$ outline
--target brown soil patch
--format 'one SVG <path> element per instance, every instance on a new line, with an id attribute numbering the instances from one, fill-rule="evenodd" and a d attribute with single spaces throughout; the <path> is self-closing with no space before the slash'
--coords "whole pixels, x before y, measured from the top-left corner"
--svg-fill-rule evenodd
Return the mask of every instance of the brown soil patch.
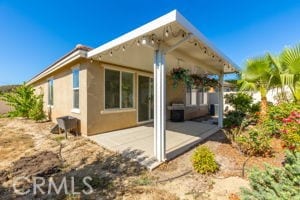
<path id="1" fill-rule="evenodd" d="M 178 200 L 178 197 L 164 190 L 161 190 L 156 188 L 138 187 L 128 191 L 123 195 L 123 199 L 126 200 Z"/>
<path id="2" fill-rule="evenodd" d="M 43 177 L 56 173 L 61 170 L 58 168 L 60 167 L 62 163 L 59 159 L 58 155 L 53 153 L 53 152 L 48 151 L 44 151 L 35 155 L 24 157 L 13 163 L 13 166 L 11 170 L 12 176 L 16 177 L 19 176 L 26 176 L 30 178 L 33 176 L 43 176 Z"/>
<path id="3" fill-rule="evenodd" d="M 31 136 L 27 134 L 24 134 L 11 131 L 7 131 L 3 130 L 4 129 L 0 127 L 0 155 L 1 161 L 0 166 L 0 170 L 5 168 L 12 162 L 20 158 L 26 151 L 34 146 L 34 142 Z"/>

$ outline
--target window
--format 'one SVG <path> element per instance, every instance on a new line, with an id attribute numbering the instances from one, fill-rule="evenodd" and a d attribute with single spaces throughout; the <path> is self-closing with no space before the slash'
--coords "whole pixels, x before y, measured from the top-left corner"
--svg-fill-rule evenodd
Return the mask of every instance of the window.
<path id="1" fill-rule="evenodd" d="M 188 89 L 187 87 L 186 100 L 186 104 L 189 105 L 197 105 L 197 97 L 198 93 L 197 89 L 194 89 L 190 87 Z"/>
<path id="2" fill-rule="evenodd" d="M 122 72 L 122 108 L 132 108 L 133 106 L 133 74 L 131 73 Z"/>
<path id="3" fill-rule="evenodd" d="M 105 109 L 111 109 L 128 108 L 132 108 L 133 106 L 133 75 L 132 73 L 116 71 L 114 70 L 106 69 L 105 72 Z"/>
<path id="4" fill-rule="evenodd" d="M 79 109 L 79 68 L 75 68 L 77 69 L 73 69 L 73 109 Z"/>
<path id="5" fill-rule="evenodd" d="M 48 104 L 49 106 L 53 106 L 54 105 L 53 98 L 53 79 L 49 79 L 48 82 Z"/>
<path id="6" fill-rule="evenodd" d="M 206 92 L 205 88 L 193 89 L 190 87 L 188 89 L 187 87 L 186 98 L 186 105 L 196 105 L 207 104 L 207 90 Z"/>

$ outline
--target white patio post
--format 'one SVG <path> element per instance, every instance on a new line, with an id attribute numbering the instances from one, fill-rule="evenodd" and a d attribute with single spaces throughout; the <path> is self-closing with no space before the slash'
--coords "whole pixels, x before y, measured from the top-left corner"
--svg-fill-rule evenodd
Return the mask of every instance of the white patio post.
<path id="1" fill-rule="evenodd" d="M 166 158 L 166 147 L 165 143 L 166 143 L 165 139 L 166 125 L 166 77 L 165 60 L 165 56 L 161 49 L 157 49 L 159 50 L 155 50 L 154 61 L 154 154 L 158 161 L 161 162 L 165 160 Z"/>
<path id="2" fill-rule="evenodd" d="M 219 76 L 219 84 L 220 82 L 218 97 L 218 102 L 219 106 L 218 113 L 219 111 L 218 116 L 218 126 L 219 128 L 223 128 L 223 118 L 224 106 L 223 93 L 223 89 L 224 75 L 222 72 Z"/>

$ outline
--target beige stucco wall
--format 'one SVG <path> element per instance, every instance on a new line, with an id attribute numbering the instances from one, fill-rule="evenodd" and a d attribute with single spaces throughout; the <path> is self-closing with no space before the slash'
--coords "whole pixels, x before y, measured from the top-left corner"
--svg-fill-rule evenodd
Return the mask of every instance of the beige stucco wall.
<path id="1" fill-rule="evenodd" d="M 78 118 L 80 121 L 80 127 L 82 135 L 87 135 L 87 95 L 86 91 L 87 85 L 86 86 L 87 80 L 87 76 L 86 61 L 82 60 L 78 62 L 74 62 L 51 74 L 41 80 L 37 83 L 33 84 L 37 94 L 44 94 L 44 109 L 46 113 L 50 116 L 52 121 L 56 123 L 56 118 L 59 117 L 69 115 Z M 72 112 L 73 100 L 73 83 L 72 68 L 74 67 L 79 67 L 80 70 L 79 75 L 80 82 L 79 89 L 79 99 L 80 113 Z M 54 106 L 48 106 L 48 82 L 47 82 L 49 78 L 53 78 L 53 88 Z"/>
<path id="2" fill-rule="evenodd" d="M 88 131 L 89 135 L 90 135 L 131 127 L 138 125 L 137 120 L 137 78 L 138 74 L 141 74 L 151 76 L 151 73 L 144 72 L 135 70 L 97 62 L 92 62 L 88 68 L 87 73 L 88 80 L 87 84 L 88 102 Z M 117 70 L 126 71 L 134 73 L 134 107 L 131 109 L 105 110 L 104 107 L 104 71 L 106 67 Z"/>
<path id="3" fill-rule="evenodd" d="M 137 114 L 138 110 L 137 108 L 138 94 L 137 87 L 138 75 L 152 76 L 152 73 L 130 69 L 109 64 L 107 64 L 96 62 L 88 63 L 87 72 L 87 92 L 88 96 L 87 111 L 88 111 L 87 118 L 87 131 L 89 135 L 97 134 L 114 130 L 122 129 L 139 125 L 137 118 Z M 132 109 L 116 110 L 104 110 L 104 72 L 105 68 L 109 68 L 122 71 L 128 71 L 134 73 L 134 106 Z M 172 80 L 168 77 L 167 82 L 167 99 L 166 106 L 170 105 L 174 102 L 183 102 L 185 105 L 185 96 L 186 90 L 184 84 L 179 84 L 175 89 L 172 84 Z M 187 110 L 185 117 L 186 119 L 190 119 L 207 113 L 206 109 L 202 107 L 192 107 Z M 170 117 L 170 111 L 167 110 L 167 119 L 171 118 Z"/>

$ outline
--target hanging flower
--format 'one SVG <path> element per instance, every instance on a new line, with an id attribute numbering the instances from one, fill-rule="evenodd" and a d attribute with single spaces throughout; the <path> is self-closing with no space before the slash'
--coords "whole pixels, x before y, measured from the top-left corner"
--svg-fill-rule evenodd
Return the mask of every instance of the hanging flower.
<path id="1" fill-rule="evenodd" d="M 217 80 L 213 78 L 207 77 L 207 75 L 192 74 L 191 75 L 189 70 L 181 67 L 175 67 L 177 68 L 173 68 L 171 72 L 171 76 L 173 81 L 173 86 L 176 87 L 178 86 L 179 82 L 184 82 L 187 87 L 191 87 L 192 86 L 196 88 L 203 87 L 217 87 L 220 85 L 218 81 L 219 80 Z"/>
<path id="2" fill-rule="evenodd" d="M 173 86 L 176 87 L 178 86 L 179 82 L 183 82 L 187 85 L 191 85 L 192 84 L 191 81 L 189 74 L 189 70 L 181 67 L 175 67 L 177 68 L 173 68 L 171 72 L 171 76 L 173 81 Z"/>

